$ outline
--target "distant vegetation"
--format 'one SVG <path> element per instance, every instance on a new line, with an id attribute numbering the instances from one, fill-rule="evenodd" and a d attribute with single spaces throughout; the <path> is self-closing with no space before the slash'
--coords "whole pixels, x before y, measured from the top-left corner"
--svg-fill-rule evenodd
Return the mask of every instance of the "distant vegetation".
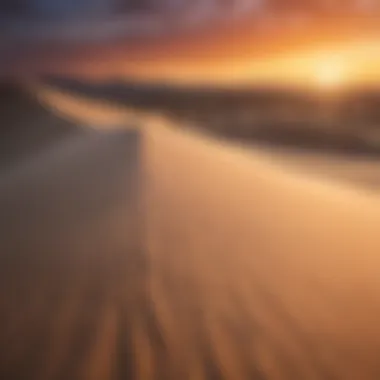
<path id="1" fill-rule="evenodd" d="M 63 91 L 80 94 L 92 98 L 104 100 L 142 111 L 158 112 L 178 122 L 179 126 L 187 124 L 233 139 L 252 139 L 285 144 L 294 144 L 307 147 L 358 150 L 380 152 L 380 90 L 359 90 L 328 96 L 315 93 L 281 89 L 242 89 L 178 88 L 161 85 L 145 85 L 133 83 L 124 83 L 90 84 L 72 80 L 50 79 L 46 83 Z"/>

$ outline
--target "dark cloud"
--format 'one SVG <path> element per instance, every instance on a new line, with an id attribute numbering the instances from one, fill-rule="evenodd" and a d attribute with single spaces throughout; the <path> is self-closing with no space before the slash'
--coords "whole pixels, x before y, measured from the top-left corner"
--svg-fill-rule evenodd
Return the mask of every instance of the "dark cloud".
<path id="1" fill-rule="evenodd" d="M 268 12 L 298 11 L 297 10 L 312 12 L 338 12 L 372 10 L 380 7 L 380 2 L 375 0 L 252 0 L 0 0 L 0 16 L 18 15 L 23 17 L 38 18 L 62 18 L 98 16 L 102 17 L 113 15 L 143 13 L 151 14 L 162 13 L 173 14 L 170 12 L 182 12 L 182 14 L 193 14 L 201 17 L 203 12 L 208 15 L 219 16 L 233 15 L 234 12 L 244 14 L 254 12 L 261 14 Z"/>
<path id="2" fill-rule="evenodd" d="M 62 42 L 73 43 L 103 42 L 122 38 L 133 39 L 147 36 L 151 37 L 173 35 L 180 35 L 183 31 L 192 33 L 203 28 L 209 29 L 227 23 L 246 21 L 254 28 L 261 31 L 263 25 L 277 26 L 283 25 L 288 15 L 294 14 L 305 23 L 316 15 L 354 12 L 373 11 L 376 7 L 380 8 L 380 2 L 376 0 L 187 0 L 0 0 L 0 49 L 0 54 L 4 55 L 4 48 L 15 47 L 15 41 L 25 44 L 37 41 L 42 43 L 51 42 L 57 46 Z"/>

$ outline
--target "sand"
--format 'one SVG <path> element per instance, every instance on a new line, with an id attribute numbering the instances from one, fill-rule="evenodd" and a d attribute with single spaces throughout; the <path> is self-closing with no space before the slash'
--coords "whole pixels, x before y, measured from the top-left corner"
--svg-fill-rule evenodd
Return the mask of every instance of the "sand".
<path id="1" fill-rule="evenodd" d="M 0 378 L 37 379 L 77 378 L 106 380 L 117 374 L 118 378 L 154 379 L 378 379 L 380 346 L 380 286 L 379 275 L 380 253 L 380 198 L 375 192 L 316 177 L 283 165 L 259 151 L 231 145 L 197 134 L 157 126 L 141 130 L 93 131 L 69 136 L 4 172 L 0 179 L 0 301 Z"/>

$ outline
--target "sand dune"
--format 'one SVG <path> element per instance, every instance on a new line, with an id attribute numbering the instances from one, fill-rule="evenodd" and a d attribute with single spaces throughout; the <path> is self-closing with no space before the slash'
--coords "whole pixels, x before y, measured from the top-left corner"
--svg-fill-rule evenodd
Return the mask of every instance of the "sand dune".
<path id="1" fill-rule="evenodd" d="M 145 151 L 146 176 L 147 244 L 152 271 L 150 284 L 153 297 L 169 298 L 168 310 L 162 311 L 162 320 L 171 311 L 178 322 L 177 332 L 186 348 L 199 345 L 192 334 L 205 334 L 209 349 L 227 378 L 252 378 L 254 366 L 262 375 L 256 378 L 297 379 L 326 378 L 343 379 L 376 378 L 380 337 L 376 322 L 380 307 L 380 293 L 377 264 L 379 260 L 380 242 L 377 236 L 380 217 L 379 197 L 291 172 L 257 154 L 238 149 L 227 148 L 201 138 L 170 131 L 156 130 L 146 134 Z M 205 323 L 202 332 L 193 330 L 194 320 Z M 189 348 L 186 358 L 188 364 L 198 353 Z M 173 353 L 181 347 L 174 346 L 179 341 L 173 340 Z"/>
<path id="2" fill-rule="evenodd" d="M 4 173 L 0 182 L 0 378 L 5 379 L 215 379 L 378 379 L 380 346 L 380 289 L 379 274 L 380 252 L 380 199 L 376 194 L 316 178 L 288 169 L 261 153 L 227 145 L 190 132 L 181 132 L 159 126 L 151 129 L 108 132 L 95 131 L 66 138 Z"/>

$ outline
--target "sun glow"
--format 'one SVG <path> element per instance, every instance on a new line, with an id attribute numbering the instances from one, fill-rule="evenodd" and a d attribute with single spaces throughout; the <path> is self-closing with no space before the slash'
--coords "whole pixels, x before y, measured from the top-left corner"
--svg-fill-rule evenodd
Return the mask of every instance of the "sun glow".
<path id="1" fill-rule="evenodd" d="M 281 48 L 270 48 L 271 41 L 267 40 L 268 51 L 262 52 L 263 47 L 258 47 L 250 40 L 244 40 L 243 36 L 240 44 L 226 44 L 224 48 L 212 46 L 206 49 L 207 44 L 201 48 L 194 46 L 171 45 L 171 50 L 165 51 L 155 50 L 151 47 L 130 52 L 131 58 L 116 62 L 112 67 L 107 64 L 95 66 L 94 77 L 103 75 L 103 71 L 112 70 L 114 77 L 138 80 L 150 82 L 154 81 L 189 86 L 195 85 L 228 86 L 234 87 L 249 86 L 278 86 L 307 88 L 311 90 L 336 91 L 358 86 L 380 86 L 380 30 L 370 35 L 343 38 L 338 41 L 306 42 L 295 47 L 290 42 L 282 43 Z M 84 77 L 90 76 L 91 69 L 83 65 L 81 73 Z M 215 50 L 215 54 L 210 53 Z"/>
<path id="2" fill-rule="evenodd" d="M 357 85 L 380 85 L 380 36 L 372 39 L 363 39 L 314 49 L 310 46 L 304 50 L 290 51 L 264 58 L 256 57 L 250 60 L 249 57 L 239 60 L 221 62 L 206 66 L 191 67 L 179 69 L 172 67 L 163 67 L 171 78 L 177 77 L 179 82 L 203 83 L 237 85 L 272 85 L 299 86 L 322 90 L 335 90 Z M 161 73 L 166 72 L 162 69 Z"/>
<path id="3" fill-rule="evenodd" d="M 221 77 L 231 83 L 244 83 L 266 85 L 264 84 L 306 87 L 325 91 L 340 90 L 354 86 L 380 86 L 380 37 L 372 40 L 367 39 L 340 45 L 316 49 L 307 49 L 303 51 L 291 52 L 276 57 L 237 64 L 235 70 L 227 70 Z"/>
<path id="4" fill-rule="evenodd" d="M 344 67 L 344 63 L 332 59 L 316 63 L 315 72 L 315 81 L 317 86 L 323 89 L 335 89 L 340 87 L 344 85 L 347 79 L 345 73 Z"/>

